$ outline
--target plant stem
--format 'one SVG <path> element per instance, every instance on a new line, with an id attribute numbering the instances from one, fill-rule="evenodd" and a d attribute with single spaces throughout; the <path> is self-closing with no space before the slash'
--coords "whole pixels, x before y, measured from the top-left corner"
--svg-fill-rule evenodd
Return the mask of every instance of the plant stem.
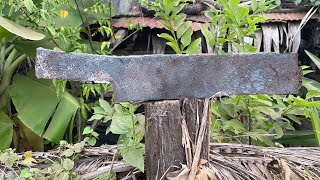
<path id="1" fill-rule="evenodd" d="M 1 80 L 0 87 L 0 95 L 7 89 L 10 84 L 11 79 L 13 74 L 16 69 L 20 64 L 23 61 L 27 58 L 27 55 L 23 54 L 17 58 L 6 70 Z"/>
<path id="2" fill-rule="evenodd" d="M 12 63 L 15 59 L 16 58 L 14 58 L 17 53 L 17 50 L 15 49 L 13 49 L 7 59 L 6 59 L 4 67 L 4 70 L 5 72 Z"/>
<path id="3" fill-rule="evenodd" d="M 93 47 L 92 40 L 92 36 L 89 24 L 88 23 L 84 21 L 84 19 L 81 14 L 78 2 L 76 1 L 78 0 L 74 0 L 75 4 L 76 2 L 76 8 L 77 6 L 78 13 L 80 17 L 82 22 L 86 27 L 85 29 L 86 29 L 89 41 L 90 46 L 94 54 L 95 51 Z M 83 7 L 83 4 L 81 0 L 82 5 Z"/>

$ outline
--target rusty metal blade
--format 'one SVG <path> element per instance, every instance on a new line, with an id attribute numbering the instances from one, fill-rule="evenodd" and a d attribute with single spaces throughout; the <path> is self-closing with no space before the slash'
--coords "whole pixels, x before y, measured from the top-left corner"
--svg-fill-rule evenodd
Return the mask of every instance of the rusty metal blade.
<path id="1" fill-rule="evenodd" d="M 153 55 L 131 56 L 108 56 L 84 54 L 67 53 L 40 48 L 37 50 L 36 67 L 36 74 L 38 78 L 54 78 L 83 81 L 110 81 L 113 86 L 115 101 L 119 102 L 124 101 L 141 101 L 171 99 L 194 98 L 201 98 L 210 97 L 220 92 L 228 94 L 283 94 L 296 93 L 301 85 L 301 71 L 298 65 L 297 54 L 286 54 L 264 53 L 224 55 L 223 56 L 206 54 L 196 55 Z"/>

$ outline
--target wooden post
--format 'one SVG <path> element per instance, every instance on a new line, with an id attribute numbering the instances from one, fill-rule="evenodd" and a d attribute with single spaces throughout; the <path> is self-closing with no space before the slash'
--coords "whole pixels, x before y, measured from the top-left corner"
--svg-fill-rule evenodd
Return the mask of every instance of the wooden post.
<path id="1" fill-rule="evenodd" d="M 192 144 L 192 154 L 194 154 L 196 138 L 199 130 L 201 120 L 204 114 L 203 115 L 204 100 L 196 99 L 185 99 L 181 101 L 174 100 L 159 101 L 145 104 L 146 128 L 145 138 L 146 152 L 146 170 L 147 178 L 151 180 L 155 179 L 159 179 L 167 173 L 176 169 L 174 168 L 170 168 L 172 165 L 187 164 L 185 150 L 182 143 L 182 120 L 186 119 L 187 126 Z M 208 159 L 209 151 L 209 134 L 210 120 L 208 117 L 207 125 L 207 129 L 202 147 L 201 156 L 202 159 Z"/>

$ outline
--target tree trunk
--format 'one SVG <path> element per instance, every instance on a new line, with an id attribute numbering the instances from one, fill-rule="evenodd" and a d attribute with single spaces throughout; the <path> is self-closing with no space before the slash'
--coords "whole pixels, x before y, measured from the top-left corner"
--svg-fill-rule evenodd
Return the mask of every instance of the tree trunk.
<path id="1" fill-rule="evenodd" d="M 147 179 L 153 180 L 155 179 L 159 179 L 168 172 L 176 170 L 172 165 L 187 164 L 190 169 L 191 163 L 187 163 L 185 149 L 182 144 L 183 134 L 182 128 L 183 124 L 183 119 L 185 120 L 189 134 L 191 143 L 191 156 L 194 155 L 196 139 L 199 131 L 201 120 L 205 113 L 210 114 L 210 107 L 208 112 L 203 112 L 204 100 L 194 99 L 185 99 L 181 101 L 175 100 L 159 101 L 145 104 L 146 130 L 145 136 L 146 156 L 146 171 Z M 201 155 L 201 159 L 208 159 L 209 155 L 209 138 L 210 116 L 207 116 L 207 129 L 204 140 L 202 144 Z"/>

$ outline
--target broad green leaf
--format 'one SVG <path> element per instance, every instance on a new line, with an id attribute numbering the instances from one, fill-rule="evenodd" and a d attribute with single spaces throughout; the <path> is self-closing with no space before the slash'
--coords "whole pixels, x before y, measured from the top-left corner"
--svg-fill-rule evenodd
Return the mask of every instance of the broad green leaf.
<path id="1" fill-rule="evenodd" d="M 191 38 L 193 31 L 191 27 L 189 27 L 186 32 L 182 35 L 180 40 L 182 44 L 181 49 L 183 49 L 190 44 L 191 40 Z"/>
<path id="2" fill-rule="evenodd" d="M 275 141 L 285 145 L 298 146 L 317 146 L 317 141 L 316 143 L 315 135 L 313 131 L 293 131 L 291 132 L 285 132 L 282 138 L 278 139 L 275 140 Z"/>
<path id="3" fill-rule="evenodd" d="M 251 0 L 251 7 L 254 12 L 257 8 L 258 7 L 257 0 Z"/>
<path id="4" fill-rule="evenodd" d="M 236 12 L 237 19 L 242 20 L 243 18 L 244 20 L 246 16 L 249 15 L 249 9 L 245 7 L 238 7 L 238 10 Z"/>
<path id="5" fill-rule="evenodd" d="M 137 147 L 133 146 L 127 146 L 121 147 L 119 151 L 123 158 L 125 162 L 135 167 L 136 167 L 143 172 L 144 172 L 144 146 L 142 143 L 141 145 Z"/>
<path id="6" fill-rule="evenodd" d="M 314 80 L 304 77 L 302 79 L 302 85 L 308 89 L 308 90 L 312 90 L 319 91 L 320 87 L 320 83 Z"/>
<path id="7" fill-rule="evenodd" d="M 88 121 L 96 120 L 100 120 L 105 117 L 103 116 L 105 115 L 100 114 L 95 114 L 92 116 L 91 117 Z"/>
<path id="8" fill-rule="evenodd" d="M 130 115 L 125 115 L 123 114 L 117 113 L 112 116 L 112 119 L 110 127 L 110 131 L 115 134 L 126 134 L 130 132 L 130 128 L 132 123 L 132 116 Z"/>
<path id="9" fill-rule="evenodd" d="M 14 40 L 14 39 L 16 36 L 16 35 L 10 32 L 0 25 L 0 44 L 1 42 L 4 43 Z"/>
<path id="10" fill-rule="evenodd" d="M 20 172 L 20 176 L 18 177 L 23 178 L 27 178 L 32 177 L 32 175 L 29 171 L 29 168 L 25 168 Z"/>
<path id="11" fill-rule="evenodd" d="M 34 4 L 32 0 L 24 0 L 23 3 L 28 11 L 31 12 L 32 12 L 32 10 L 34 6 Z"/>
<path id="12" fill-rule="evenodd" d="M 85 127 L 82 134 L 84 135 L 85 134 L 90 134 L 94 131 L 93 130 L 90 126 L 86 126 L 88 127 Z"/>
<path id="13" fill-rule="evenodd" d="M 166 27 L 169 31 L 173 31 L 174 30 L 171 24 L 169 24 L 171 23 L 164 20 L 159 20 L 159 23 Z"/>
<path id="14" fill-rule="evenodd" d="M 316 65 L 320 70 L 320 58 L 319 58 L 310 52 L 306 50 L 305 51 L 305 52 Z"/>
<path id="15" fill-rule="evenodd" d="M 94 146 L 96 143 L 96 139 L 93 137 L 92 137 L 87 140 L 89 141 L 87 141 L 90 146 Z"/>
<path id="16" fill-rule="evenodd" d="M 201 38 L 199 38 L 197 39 L 190 44 L 186 50 L 186 54 L 198 54 L 202 52 L 200 52 Z"/>
<path id="17" fill-rule="evenodd" d="M 34 132 L 40 136 L 42 136 L 49 140 L 53 142 L 58 142 L 62 139 L 71 119 L 73 119 L 75 114 L 77 110 L 80 106 L 76 98 L 75 98 L 70 94 L 66 91 L 57 96 L 55 87 L 53 85 L 49 86 L 40 82 L 50 82 L 50 80 L 35 81 L 30 78 L 23 76 L 17 74 L 14 76 L 12 85 L 10 87 L 10 96 L 11 96 L 21 122 Z"/>
<path id="18" fill-rule="evenodd" d="M 175 28 L 181 25 L 185 19 L 186 18 L 186 14 L 182 13 L 178 15 L 177 16 L 174 21 L 174 26 Z"/>
<path id="19" fill-rule="evenodd" d="M 63 165 L 64 169 L 68 171 L 72 170 L 74 166 L 74 163 L 71 159 L 67 158 L 63 160 Z"/>
<path id="20" fill-rule="evenodd" d="M 284 133 L 282 127 L 276 124 L 274 126 L 276 134 L 277 134 L 276 137 L 278 139 L 282 137 Z"/>
<path id="21" fill-rule="evenodd" d="M 35 58 L 36 56 L 36 50 L 38 47 L 42 47 L 48 49 L 52 49 L 57 46 L 51 41 L 47 39 L 42 39 L 44 40 L 36 41 L 19 40 L 15 40 L 14 43 L 15 48 L 20 51 L 32 58 Z"/>
<path id="22" fill-rule="evenodd" d="M 167 33 L 166 33 L 157 34 L 159 35 L 157 36 L 167 40 L 171 42 L 175 42 L 174 38 L 170 35 Z"/>
<path id="23" fill-rule="evenodd" d="M 223 128 L 224 130 L 228 130 L 232 131 L 236 134 L 242 133 L 246 131 L 246 129 L 242 123 L 237 119 L 231 119 L 233 120 L 226 121 L 224 126 Z"/>
<path id="24" fill-rule="evenodd" d="M 182 54 L 182 53 L 178 45 L 176 44 L 178 43 L 172 42 L 167 42 L 166 44 L 170 46 L 177 54 Z"/>
<path id="25" fill-rule="evenodd" d="M 192 22 L 191 21 L 187 21 L 183 23 L 182 23 L 177 30 L 177 38 L 180 39 L 183 34 L 190 28 L 188 27 L 191 27 Z"/>
<path id="26" fill-rule="evenodd" d="M 11 21 L 0 16 L 0 26 L 1 26 L 10 32 L 26 39 L 31 40 L 40 40 L 46 37 L 42 34 L 34 31 L 30 29 L 24 27 Z"/>
<path id="27" fill-rule="evenodd" d="M 206 27 L 202 24 L 200 24 L 201 31 L 204 36 L 206 41 L 208 42 L 206 43 L 210 43 L 209 44 L 212 49 L 215 45 L 215 39 L 213 35 L 208 29 L 207 27 Z"/>
<path id="28" fill-rule="evenodd" d="M 0 145 L 0 150 L 3 150 L 9 148 L 12 140 L 13 130 L 13 125 L 12 121 L 6 113 L 1 110 L 0 111 Z"/>
<path id="29" fill-rule="evenodd" d="M 174 15 L 178 15 L 176 14 L 180 15 L 185 13 L 178 13 L 181 12 L 181 11 L 184 7 L 186 4 L 180 4 L 178 5 L 173 7 L 172 13 L 170 14 Z"/>
<path id="30" fill-rule="evenodd" d="M 61 156 L 70 157 L 74 154 L 74 150 L 72 149 L 68 149 L 64 150 L 61 154 Z"/>
<path id="31" fill-rule="evenodd" d="M 173 2 L 175 1 L 172 0 L 164 0 L 162 1 L 163 3 L 166 14 L 169 14 L 172 10 L 173 6 Z"/>
<path id="32" fill-rule="evenodd" d="M 100 106 L 102 107 L 107 114 L 108 115 L 112 115 L 112 109 L 109 103 L 106 101 L 102 99 L 99 99 Z M 100 120 L 102 118 L 101 116 Z"/>
<path id="33" fill-rule="evenodd" d="M 313 107 L 311 111 L 310 109 L 310 117 L 312 124 L 315 135 L 317 142 L 318 146 L 320 146 L 320 125 L 319 110 L 318 112 L 317 108 Z"/>

